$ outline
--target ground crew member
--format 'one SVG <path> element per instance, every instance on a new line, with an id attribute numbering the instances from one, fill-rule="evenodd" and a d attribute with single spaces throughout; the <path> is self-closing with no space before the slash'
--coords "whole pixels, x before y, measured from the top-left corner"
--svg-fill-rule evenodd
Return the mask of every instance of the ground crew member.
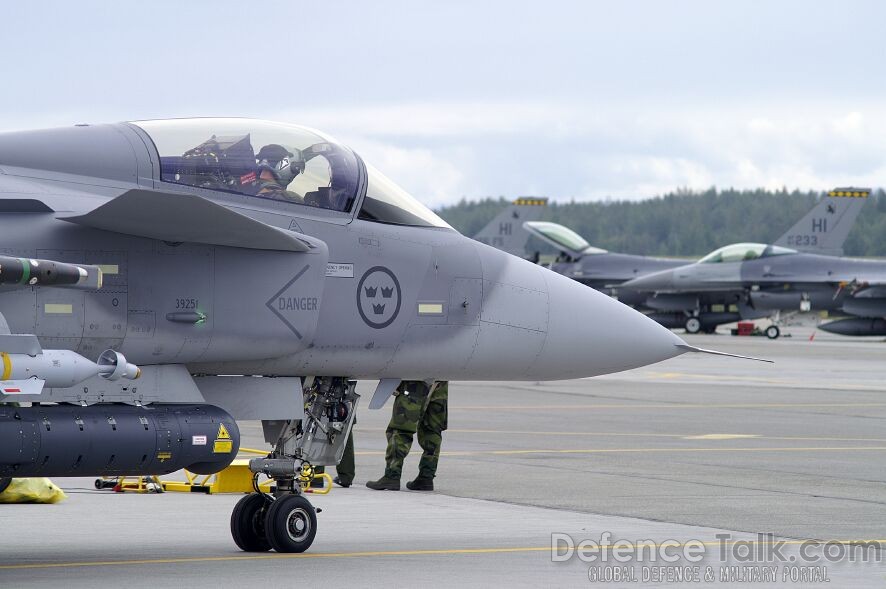
<path id="1" fill-rule="evenodd" d="M 355 474 L 355 464 L 354 443 L 353 439 L 354 433 L 353 428 L 350 433 L 341 459 L 336 467 L 337 476 L 332 480 L 335 484 L 341 487 L 346 488 L 352 485 Z"/>
<path id="2" fill-rule="evenodd" d="M 429 383 L 422 381 L 404 381 L 396 388 L 392 415 L 386 433 L 388 443 L 385 456 L 386 464 L 384 475 L 380 480 L 367 482 L 365 486 L 377 490 L 399 490 L 403 463 L 411 448 L 414 434 L 417 434 L 419 444 L 423 451 L 419 465 L 419 473 L 417 478 L 405 484 L 409 490 L 428 491 L 433 490 L 433 480 L 436 473 L 442 441 L 442 432 L 448 428 L 448 381 Z"/>

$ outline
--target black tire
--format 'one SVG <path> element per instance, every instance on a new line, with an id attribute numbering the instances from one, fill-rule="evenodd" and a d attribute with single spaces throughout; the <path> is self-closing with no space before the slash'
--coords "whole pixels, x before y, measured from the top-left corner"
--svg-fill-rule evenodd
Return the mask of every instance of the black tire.
<path id="1" fill-rule="evenodd" d="M 690 317 L 686 319 L 684 326 L 687 333 L 692 334 L 696 334 L 700 332 L 702 328 L 701 320 L 696 317 Z"/>
<path id="2" fill-rule="evenodd" d="M 311 545 L 316 534 L 317 522 L 315 509 L 307 499 L 299 495 L 286 495 L 274 501 L 269 508 L 266 515 L 265 526 L 267 540 L 276 551 L 282 553 L 300 553 L 306 551 Z"/>
<path id="3" fill-rule="evenodd" d="M 242 498 L 236 505 L 231 515 L 231 534 L 237 546 L 247 552 L 266 552 L 270 550 L 271 546 L 267 539 L 265 531 L 266 512 L 272 503 L 271 499 L 262 493 L 252 493 Z"/>
<path id="4" fill-rule="evenodd" d="M 9 486 L 12 482 L 12 478 L 0 478 L 0 493 L 4 492 Z"/>
<path id="5" fill-rule="evenodd" d="M 774 325 L 770 325 L 770 326 L 766 328 L 764 332 L 767 338 L 772 339 L 777 339 L 780 335 L 780 330 L 778 326 Z"/>

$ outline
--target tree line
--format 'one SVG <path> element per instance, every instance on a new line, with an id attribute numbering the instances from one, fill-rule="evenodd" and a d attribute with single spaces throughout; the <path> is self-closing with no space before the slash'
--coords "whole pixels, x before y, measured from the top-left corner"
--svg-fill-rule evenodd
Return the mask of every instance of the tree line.
<path id="1" fill-rule="evenodd" d="M 551 202 L 545 209 L 542 219 L 562 224 L 578 232 L 594 246 L 617 252 L 650 255 L 696 257 L 727 244 L 746 241 L 770 243 L 782 235 L 824 196 L 824 192 L 793 190 L 743 190 L 710 188 L 704 191 L 680 190 L 649 199 L 584 202 Z M 845 254 L 855 256 L 886 256 L 886 194 L 880 188 L 871 194 L 844 246 Z M 475 234 L 513 199 L 490 197 L 475 201 L 463 200 L 456 204 L 438 209 L 438 214 L 463 234 L 470 236 Z"/>

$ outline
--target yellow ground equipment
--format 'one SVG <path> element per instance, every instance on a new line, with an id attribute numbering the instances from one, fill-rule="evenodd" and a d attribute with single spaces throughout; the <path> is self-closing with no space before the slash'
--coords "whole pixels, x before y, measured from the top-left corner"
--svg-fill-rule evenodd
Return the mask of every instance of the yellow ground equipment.
<path id="1" fill-rule="evenodd" d="M 155 492 L 192 492 L 209 494 L 232 493 L 250 493 L 255 490 L 253 485 L 254 475 L 249 468 L 249 458 L 235 458 L 228 467 L 217 473 L 208 475 L 200 475 L 184 470 L 185 481 L 162 480 L 155 476 L 125 477 L 110 477 L 95 480 L 96 489 L 112 489 L 117 492 L 124 492 L 128 491 L 142 493 Z M 326 494 L 332 490 L 332 477 L 325 473 L 316 473 L 311 465 L 306 463 L 299 474 L 298 481 L 305 493 Z M 259 491 L 266 493 L 272 493 L 273 480 L 267 480 L 258 484 Z M 239 452 L 265 456 L 266 451 L 240 447 Z M 323 487 L 315 487 L 310 484 L 315 481 L 323 481 Z"/>
<path id="2" fill-rule="evenodd" d="M 185 481 L 161 481 L 164 490 L 171 492 L 194 492 L 210 494 L 229 493 L 250 493 L 255 490 L 253 485 L 254 475 L 249 468 L 249 458 L 236 458 L 228 467 L 217 473 L 203 476 L 185 471 Z M 328 494 L 332 488 L 332 478 L 327 474 L 314 472 L 313 468 L 306 464 L 308 471 L 303 468 L 298 479 L 305 493 Z M 259 491 L 267 493 L 272 492 L 273 480 L 267 480 L 258 484 Z M 265 451 L 241 447 L 239 452 L 264 456 L 268 453 Z M 310 482 L 321 479 L 324 483 L 322 488 L 311 487 Z"/>
<path id="3" fill-rule="evenodd" d="M 123 477 L 103 477 L 95 480 L 95 485 L 96 489 L 111 489 L 116 492 L 157 493 L 163 492 L 162 481 L 156 476 L 125 476 Z"/>
<path id="4" fill-rule="evenodd" d="M 229 466 L 218 473 L 202 476 L 185 471 L 186 481 L 162 481 L 164 490 L 172 492 L 197 492 L 210 494 L 227 493 L 248 493 L 253 491 L 253 475 L 248 466 L 249 458 L 237 458 Z M 259 484 L 259 489 L 263 492 L 270 492 L 272 480 L 268 480 Z"/>
<path id="5" fill-rule="evenodd" d="M 15 478 L 11 479 L 0 479 L 0 483 L 3 488 L 0 492 L 0 503 L 57 503 L 68 497 L 64 492 L 47 478 Z"/>

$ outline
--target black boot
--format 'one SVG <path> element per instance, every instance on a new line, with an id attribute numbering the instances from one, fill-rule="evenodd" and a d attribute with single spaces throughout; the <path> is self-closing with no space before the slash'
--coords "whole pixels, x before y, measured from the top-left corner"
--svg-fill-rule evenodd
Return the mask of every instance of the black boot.
<path id="1" fill-rule="evenodd" d="M 406 485 L 407 489 L 415 491 L 434 491 L 433 479 L 420 476 L 418 476 L 415 480 L 407 482 Z"/>
<path id="2" fill-rule="evenodd" d="M 352 482 L 350 481 L 342 481 L 341 476 L 337 476 L 333 478 L 333 483 L 343 488 L 347 488 L 351 486 Z"/>
<path id="3" fill-rule="evenodd" d="M 400 491 L 400 480 L 384 476 L 382 478 L 376 481 L 368 481 L 366 484 L 367 487 L 374 490 L 387 490 Z"/>

